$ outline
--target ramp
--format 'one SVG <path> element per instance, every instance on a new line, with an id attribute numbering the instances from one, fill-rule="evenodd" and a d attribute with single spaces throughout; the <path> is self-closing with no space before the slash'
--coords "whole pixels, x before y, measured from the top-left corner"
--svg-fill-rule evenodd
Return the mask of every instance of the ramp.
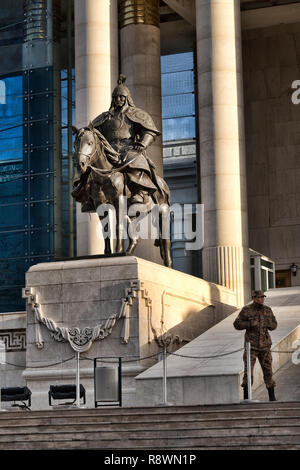
<path id="1" fill-rule="evenodd" d="M 233 322 L 240 310 L 238 310 L 222 321 L 183 347 L 167 359 L 167 394 L 169 404 L 183 405 L 239 403 L 242 391 L 240 386 L 243 373 L 242 349 L 244 344 L 244 331 L 238 331 L 234 329 Z M 284 351 L 290 351 L 295 340 L 300 338 L 300 286 L 291 288 L 273 289 L 268 291 L 265 303 L 271 307 L 278 321 L 278 326 L 276 330 L 270 333 L 273 341 L 272 349 L 273 353 L 273 370 L 276 371 L 291 359 L 291 355 Z M 162 402 L 163 393 L 162 388 L 162 378 L 163 374 L 162 361 L 136 377 L 137 405 L 156 405 Z M 254 372 L 253 391 L 262 384 L 263 379 L 260 367 L 256 365 Z M 237 351 L 232 354 L 227 354 L 233 351 Z"/>

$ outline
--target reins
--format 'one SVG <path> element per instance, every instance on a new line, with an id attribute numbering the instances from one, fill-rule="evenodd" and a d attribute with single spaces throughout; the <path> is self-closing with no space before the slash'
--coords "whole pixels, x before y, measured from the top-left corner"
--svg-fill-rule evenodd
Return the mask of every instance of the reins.
<path id="1" fill-rule="evenodd" d="M 113 174 L 121 171 L 134 161 L 137 158 L 135 157 L 134 157 L 120 167 L 115 167 L 110 170 L 102 170 L 91 165 L 88 165 L 94 172 L 100 175 L 104 175 Z"/>
<path id="2" fill-rule="evenodd" d="M 104 176 L 110 175 L 123 170 L 124 169 L 134 161 L 137 157 L 138 156 L 135 156 L 119 167 L 114 167 L 111 169 L 100 169 L 90 164 L 87 165 L 88 168 L 92 168 L 90 169 L 97 174 Z M 96 147 L 94 151 L 91 155 L 88 155 L 82 152 L 79 153 L 92 160 L 93 156 L 97 154 L 99 160 L 98 150 L 98 146 L 100 146 L 100 139 L 92 129 L 89 130 L 93 133 L 95 140 L 96 138 Z M 104 147 L 108 153 L 117 154 L 106 140 L 107 139 L 103 139 L 106 141 L 102 142 L 101 142 Z"/>

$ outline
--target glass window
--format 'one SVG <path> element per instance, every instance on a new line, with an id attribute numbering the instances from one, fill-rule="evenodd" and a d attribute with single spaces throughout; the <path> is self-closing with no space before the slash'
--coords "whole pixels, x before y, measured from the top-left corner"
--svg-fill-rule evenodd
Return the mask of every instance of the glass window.
<path id="1" fill-rule="evenodd" d="M 272 270 L 274 270 L 274 263 L 268 261 L 262 258 L 261 261 L 261 265 Z"/>
<path id="2" fill-rule="evenodd" d="M 175 54 L 161 57 L 162 87 L 162 114 L 163 142 L 187 139 L 195 139 L 196 135 L 195 122 L 195 107 L 194 84 L 194 73 L 193 52 Z"/>
<path id="3" fill-rule="evenodd" d="M 0 312 L 16 311 L 25 309 L 25 302 L 20 291 L 25 284 L 25 273 L 40 257 L 46 257 L 53 260 L 54 248 L 53 171 L 53 94 L 51 87 L 53 71 L 52 67 L 45 67 L 33 70 L 27 70 L 13 76 L 0 77 L 0 268 Z"/>
<path id="4" fill-rule="evenodd" d="M 268 289 L 267 278 L 267 271 L 265 269 L 261 269 L 261 289 L 265 291 L 269 290 Z"/>
<path id="5" fill-rule="evenodd" d="M 23 133 L 23 84 L 22 75 L 15 76 L 5 77 L 0 79 L 0 161 L 22 159 Z"/>

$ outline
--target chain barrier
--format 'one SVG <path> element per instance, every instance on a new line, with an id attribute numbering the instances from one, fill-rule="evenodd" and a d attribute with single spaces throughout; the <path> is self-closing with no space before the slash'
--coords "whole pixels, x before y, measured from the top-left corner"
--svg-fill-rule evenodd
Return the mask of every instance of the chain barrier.
<path id="1" fill-rule="evenodd" d="M 71 360 L 75 358 L 76 357 L 75 355 L 67 359 L 54 363 L 44 365 L 34 366 L 29 366 L 30 370 L 32 368 L 41 368 L 50 367 L 56 365 L 62 364 Z M 10 365 L 15 367 L 24 369 L 25 366 L 24 365 L 14 364 L 15 363 L 6 362 L 5 365 Z"/>
<path id="2" fill-rule="evenodd" d="M 180 357 L 192 359 L 209 359 L 227 356 L 242 351 L 246 348 L 242 347 L 242 348 L 222 354 L 206 356 L 195 356 L 185 355 L 174 352 L 167 351 L 167 354 Z M 162 353 L 156 353 L 151 355 L 139 358 L 133 359 L 128 359 L 122 358 L 122 363 L 131 363 L 148 359 L 155 357 Z M 74 356 L 59 362 L 43 365 L 35 366 L 31 366 L 28 368 L 42 368 L 49 367 L 65 363 L 72 360 L 76 358 L 75 354 Z M 272 350 L 271 353 L 275 353 L 294 354 L 295 350 L 290 351 L 286 351 Z M 10 365 L 19 368 L 24 368 L 24 365 L 15 364 L 10 362 L 6 362 L 6 365 Z M 85 356 L 81 356 L 80 359 L 83 360 L 94 361 L 94 359 Z M 103 361 L 107 363 L 114 363 L 114 360 L 108 361 L 110 360 L 105 360 L 104 356 Z M 115 358 L 118 359 L 118 357 Z"/>

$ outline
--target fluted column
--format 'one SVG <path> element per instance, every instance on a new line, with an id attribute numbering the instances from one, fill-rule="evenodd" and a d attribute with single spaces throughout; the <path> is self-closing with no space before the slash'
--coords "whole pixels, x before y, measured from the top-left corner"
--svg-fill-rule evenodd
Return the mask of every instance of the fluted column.
<path id="1" fill-rule="evenodd" d="M 150 114 L 159 130 L 162 128 L 161 105 L 161 79 L 160 56 L 159 0 L 121 0 L 119 9 L 120 33 L 121 71 L 127 77 L 126 84 L 130 90 L 136 106 L 142 108 Z M 162 145 L 161 137 L 156 139 L 149 149 L 149 154 L 157 166 L 158 173 L 162 176 L 163 172 Z"/>
<path id="2" fill-rule="evenodd" d="M 108 110 L 110 106 L 112 90 L 116 84 L 118 76 L 118 27 L 117 0 L 75 0 L 74 4 L 75 24 L 75 65 L 76 87 L 76 126 L 81 127 L 86 125 L 100 113 Z M 81 204 L 77 204 L 77 254 L 82 256 L 103 253 L 103 241 L 99 237 L 99 231 L 97 227 L 99 220 L 96 213 L 88 214 L 81 212 Z"/>
<path id="3" fill-rule="evenodd" d="M 160 27 L 159 0 L 121 0 L 119 4 L 120 43 L 121 65 L 121 72 L 127 77 L 126 84 L 130 90 L 136 106 L 148 112 L 152 117 L 157 128 L 161 131 L 162 127 L 161 104 L 161 78 L 160 55 Z M 158 263 L 162 263 L 158 248 L 154 247 L 154 240 L 141 240 L 136 249 L 134 254 L 142 258 Z M 163 177 L 162 137 L 157 137 L 155 141 L 148 149 L 148 154 L 156 166 L 156 170 L 159 175 Z"/>
<path id="4" fill-rule="evenodd" d="M 204 237 L 203 260 L 203 276 L 206 280 L 220 284 L 232 289 L 237 293 L 237 305 L 241 305 L 250 300 L 250 274 L 248 240 L 247 201 L 245 165 L 245 146 L 243 112 L 243 96 L 240 17 L 240 0 L 196 0 L 197 50 L 199 105 L 199 125 L 201 184 L 201 195 L 204 206 Z"/>

